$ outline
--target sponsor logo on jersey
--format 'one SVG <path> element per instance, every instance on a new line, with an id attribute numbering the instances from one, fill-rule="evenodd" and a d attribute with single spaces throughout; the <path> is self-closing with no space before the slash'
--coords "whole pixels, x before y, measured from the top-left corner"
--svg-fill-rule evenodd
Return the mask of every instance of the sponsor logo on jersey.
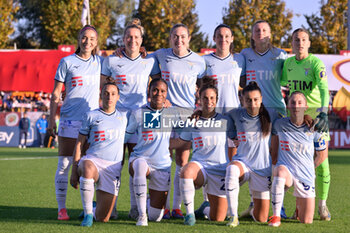
<path id="1" fill-rule="evenodd" d="M 245 132 L 238 132 L 238 141 L 241 142 L 243 141 L 244 142 L 248 141 L 246 139 L 246 137 Z"/>
<path id="2" fill-rule="evenodd" d="M 280 146 L 281 150 L 288 151 L 290 151 L 289 142 L 287 141 L 280 140 Z"/>
<path id="3" fill-rule="evenodd" d="M 118 85 L 125 84 L 123 85 L 127 84 L 126 79 L 126 75 L 116 75 L 116 81 L 117 85 Z"/>
<path id="4" fill-rule="evenodd" d="M 254 70 L 248 70 L 247 69 L 246 74 L 247 81 L 255 81 L 256 79 L 256 74 Z"/>
<path id="5" fill-rule="evenodd" d="M 288 67 L 288 72 L 290 72 L 294 69 L 289 68 Z"/>
<path id="6" fill-rule="evenodd" d="M 94 141 L 96 142 L 100 141 L 104 141 L 106 140 L 105 135 L 105 131 L 94 131 Z"/>
<path id="7" fill-rule="evenodd" d="M 214 64 L 207 64 L 207 67 L 210 68 L 216 65 Z"/>
<path id="8" fill-rule="evenodd" d="M 321 73 L 319 74 L 321 79 L 326 78 L 326 71 L 322 70 L 324 71 L 319 72 Z"/>
<path id="9" fill-rule="evenodd" d="M 288 80 L 288 84 L 289 88 L 290 88 L 297 91 L 302 91 L 309 90 L 311 91 L 313 86 L 313 82 L 312 81 L 306 82 L 308 81 L 298 80 Z"/>
<path id="10" fill-rule="evenodd" d="M 202 147 L 203 147 L 203 142 L 202 137 L 196 137 L 195 139 L 194 137 L 194 142 L 195 148 Z"/>
<path id="11" fill-rule="evenodd" d="M 252 62 L 256 60 L 254 59 L 248 59 L 248 61 L 252 63 Z"/>
<path id="12" fill-rule="evenodd" d="M 147 131 L 142 131 L 142 136 L 144 141 L 152 141 L 154 140 L 153 131 L 151 130 Z"/>
<path id="13" fill-rule="evenodd" d="M 214 84 L 217 85 L 218 84 L 218 80 L 217 75 L 212 75 L 208 77 L 212 78 L 214 80 Z"/>
<path id="14" fill-rule="evenodd" d="M 246 73 L 247 81 L 254 81 L 258 79 L 259 80 L 274 80 L 278 78 L 278 73 L 277 71 L 269 70 L 247 70 Z"/>
<path id="15" fill-rule="evenodd" d="M 79 77 L 72 77 L 72 82 L 71 80 L 72 87 L 81 86 L 83 86 L 83 77 L 81 76 L 77 76 Z"/>
<path id="16" fill-rule="evenodd" d="M 170 72 L 168 71 L 162 71 L 161 74 L 162 72 L 162 77 L 165 81 L 169 82 Z"/>

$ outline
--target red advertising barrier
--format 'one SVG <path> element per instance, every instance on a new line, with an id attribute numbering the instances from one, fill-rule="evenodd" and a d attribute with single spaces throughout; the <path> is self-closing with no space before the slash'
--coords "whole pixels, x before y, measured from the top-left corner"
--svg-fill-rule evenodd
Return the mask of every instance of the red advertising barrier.
<path id="1" fill-rule="evenodd" d="M 350 130 L 331 130 L 330 133 L 331 140 L 329 144 L 329 148 L 334 149 L 350 149 Z"/>
<path id="2" fill-rule="evenodd" d="M 54 78 L 60 59 L 72 53 L 55 50 L 22 50 L 8 51 L 0 51 L 0 90 L 5 91 L 22 91 L 51 92 L 54 85 Z"/>

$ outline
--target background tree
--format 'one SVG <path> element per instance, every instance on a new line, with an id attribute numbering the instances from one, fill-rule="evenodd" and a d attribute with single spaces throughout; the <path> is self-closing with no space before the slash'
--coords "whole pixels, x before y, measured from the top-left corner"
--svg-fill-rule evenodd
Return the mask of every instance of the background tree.
<path id="1" fill-rule="evenodd" d="M 314 53 L 339 53 L 340 50 L 345 50 L 347 46 L 347 19 L 346 15 L 347 9 L 347 0 L 328 0 L 327 2 L 321 1 L 321 5 L 320 17 L 314 14 L 310 15 L 304 15 L 307 21 L 308 27 L 311 37 L 312 41 L 310 51 Z"/>
<path id="2" fill-rule="evenodd" d="M 24 22 L 18 26 L 19 35 L 16 40 L 21 48 L 45 48 L 54 49 L 60 44 L 77 44 L 77 34 L 82 26 L 80 22 L 83 0 L 47 0 L 43 1 L 39 0 L 17 0 L 21 7 L 16 17 Z M 100 48 L 106 48 L 107 38 L 114 35 L 117 30 L 116 25 L 116 21 L 122 13 L 128 11 L 126 5 L 131 3 L 135 4 L 135 0 L 90 0 L 90 12 L 91 24 L 96 27 L 99 34 L 99 42 Z"/>
<path id="3" fill-rule="evenodd" d="M 14 18 L 15 14 L 18 10 L 19 8 L 17 4 L 14 4 L 12 0 L 0 0 L 0 48 L 6 48 L 8 44 L 9 38 L 9 37 L 14 31 L 14 26 L 13 24 L 15 19 Z"/>
<path id="4" fill-rule="evenodd" d="M 234 33 L 235 38 L 234 43 L 234 49 L 238 52 L 247 47 L 250 47 L 251 27 L 256 20 L 265 20 L 270 23 L 272 34 L 272 43 L 274 46 L 281 47 L 282 41 L 288 39 L 288 34 L 292 28 L 291 21 L 293 14 L 291 11 L 285 8 L 285 2 L 280 0 L 230 0 L 228 8 L 224 8 L 223 22 L 231 27 Z"/>
<path id="5" fill-rule="evenodd" d="M 182 23 L 188 26 L 190 33 L 192 37 L 190 45 L 192 50 L 197 51 L 203 47 L 207 47 L 208 41 L 208 36 L 200 32 L 200 27 L 198 24 L 198 15 L 194 12 L 195 8 L 195 4 L 193 0 L 140 0 L 138 10 L 134 16 L 140 18 L 145 30 L 144 46 L 149 50 L 153 50 L 154 51 L 160 48 L 169 47 L 169 34 L 171 27 L 177 23 Z"/>

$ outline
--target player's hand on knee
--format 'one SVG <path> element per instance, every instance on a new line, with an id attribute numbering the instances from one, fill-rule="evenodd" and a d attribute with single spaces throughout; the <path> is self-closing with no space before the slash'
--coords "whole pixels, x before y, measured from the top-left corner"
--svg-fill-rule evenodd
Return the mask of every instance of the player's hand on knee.
<path id="1" fill-rule="evenodd" d="M 73 188 L 78 189 L 79 185 L 79 178 L 78 174 L 77 174 L 73 172 L 72 173 L 70 179 L 70 183 Z"/>

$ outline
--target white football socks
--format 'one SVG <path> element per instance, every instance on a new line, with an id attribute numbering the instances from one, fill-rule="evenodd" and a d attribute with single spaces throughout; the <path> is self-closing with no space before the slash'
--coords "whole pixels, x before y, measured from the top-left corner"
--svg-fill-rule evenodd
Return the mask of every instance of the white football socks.
<path id="1" fill-rule="evenodd" d="M 234 165 L 229 165 L 226 169 L 226 176 L 225 180 L 226 194 L 228 203 L 228 207 L 230 216 L 234 216 L 238 217 L 238 198 L 240 187 L 239 182 L 240 170 L 238 166 Z"/>
<path id="2" fill-rule="evenodd" d="M 194 213 L 194 203 L 195 189 L 193 179 L 190 179 L 180 178 L 180 187 L 182 199 L 184 203 L 186 209 L 186 213 L 187 215 L 193 213 Z"/>
<path id="3" fill-rule="evenodd" d="M 58 163 L 56 172 L 55 177 L 55 186 L 56 198 L 58 205 L 58 210 L 60 210 L 64 208 L 66 208 L 66 198 L 68 182 L 68 175 L 70 167 L 72 163 L 73 157 L 71 156 L 58 156 Z"/>
<path id="4" fill-rule="evenodd" d="M 133 168 L 134 172 L 133 183 L 135 196 L 135 200 L 138 208 L 139 216 L 146 215 L 147 195 L 147 183 L 146 176 L 148 168 L 148 164 L 147 163 L 144 159 L 140 158 L 137 158 L 133 163 Z"/>
<path id="5" fill-rule="evenodd" d="M 79 180 L 80 182 L 80 190 L 82 203 L 84 211 L 84 215 L 91 214 L 93 213 L 93 206 L 94 188 L 94 179 L 89 179 L 82 177 L 81 176 Z"/>
<path id="6" fill-rule="evenodd" d="M 176 164 L 176 169 L 174 179 L 174 185 L 173 202 L 172 209 L 181 209 L 181 204 L 182 200 L 181 196 L 179 180 L 180 180 L 180 175 L 182 167 L 177 165 Z"/>
<path id="7" fill-rule="evenodd" d="M 284 189 L 286 180 L 287 179 L 276 176 L 273 180 L 271 192 L 272 199 L 272 203 L 273 215 L 276 216 L 280 216 L 282 204 L 283 204 L 284 194 Z"/>

